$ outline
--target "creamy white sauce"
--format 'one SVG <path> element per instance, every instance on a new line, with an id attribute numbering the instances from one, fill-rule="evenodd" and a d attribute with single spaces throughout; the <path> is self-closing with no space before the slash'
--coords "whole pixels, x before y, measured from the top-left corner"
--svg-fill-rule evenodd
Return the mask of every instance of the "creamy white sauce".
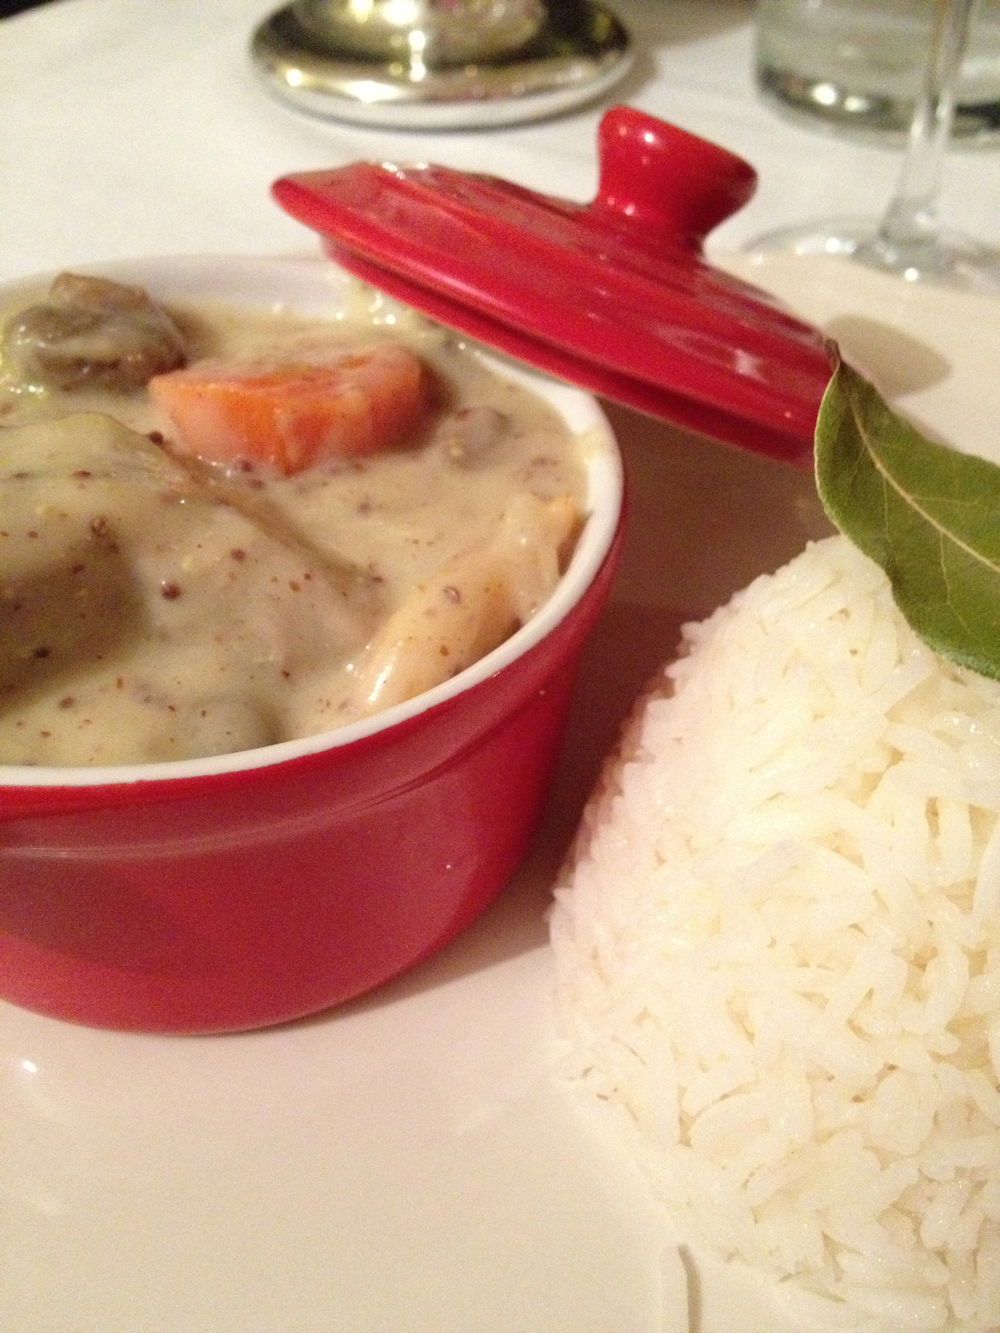
<path id="1" fill-rule="evenodd" d="M 288 477 L 186 462 L 171 451 L 171 425 L 157 416 L 144 391 L 121 395 L 101 390 L 31 392 L 8 385 L 0 397 L 0 763 L 86 765 L 172 759 L 239 750 L 320 731 L 397 702 L 456 673 L 503 639 L 549 596 L 582 517 L 583 471 L 576 443 L 556 413 L 539 397 L 488 370 L 457 338 L 418 317 L 392 330 L 348 320 L 308 321 L 236 308 L 171 309 L 185 334 L 190 358 L 289 360 L 316 358 L 332 345 L 368 344 L 381 337 L 404 338 L 434 370 L 437 406 L 414 440 L 362 460 L 338 461 Z"/>

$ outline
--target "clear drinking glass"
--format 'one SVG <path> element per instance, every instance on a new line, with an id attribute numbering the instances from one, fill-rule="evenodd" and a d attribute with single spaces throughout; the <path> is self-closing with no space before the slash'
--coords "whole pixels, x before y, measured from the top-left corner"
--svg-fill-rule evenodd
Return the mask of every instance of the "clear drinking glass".
<path id="1" fill-rule="evenodd" d="M 1000 252 L 963 235 L 940 228 L 938 220 L 938 196 L 955 114 L 955 96 L 977 0 L 920 0 L 930 10 L 932 19 L 922 80 L 915 102 L 902 167 L 894 192 L 881 219 L 831 219 L 770 234 L 751 243 L 750 250 L 790 250 L 800 255 L 845 255 L 912 280 L 930 280 L 1000 292 Z"/>
<path id="2" fill-rule="evenodd" d="M 813 124 L 851 131 L 900 135 L 908 128 L 921 85 L 920 53 L 929 47 L 934 16 L 928 0 L 757 0 L 755 74 L 759 90 L 775 106 Z M 954 135 L 974 140 L 1000 138 L 1000 0 L 981 0 L 955 87 Z"/>

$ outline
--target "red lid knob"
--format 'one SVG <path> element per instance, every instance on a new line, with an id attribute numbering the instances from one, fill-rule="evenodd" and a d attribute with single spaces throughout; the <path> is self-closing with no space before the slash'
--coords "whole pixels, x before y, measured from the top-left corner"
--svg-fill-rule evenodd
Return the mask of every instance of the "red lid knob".
<path id="1" fill-rule="evenodd" d="M 707 234 L 748 202 L 756 190 L 757 174 L 747 162 L 723 148 L 624 105 L 610 110 L 601 122 L 598 141 L 600 174 L 596 205 L 620 214 L 656 239 L 688 247 L 700 253 Z"/>

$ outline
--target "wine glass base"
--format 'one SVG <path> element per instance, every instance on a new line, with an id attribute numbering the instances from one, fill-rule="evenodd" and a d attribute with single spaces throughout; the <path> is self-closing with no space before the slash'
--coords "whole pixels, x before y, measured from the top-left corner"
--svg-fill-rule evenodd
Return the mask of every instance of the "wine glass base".
<path id="1" fill-rule="evenodd" d="M 1000 251 L 957 233 L 938 230 L 933 236 L 912 238 L 905 241 L 894 240 L 880 230 L 876 221 L 852 218 L 832 218 L 823 223 L 788 228 L 765 234 L 748 243 L 744 248 L 747 252 L 762 254 L 782 252 L 803 257 L 835 257 L 851 259 L 883 272 L 894 274 L 910 282 L 930 282 L 963 289 L 1000 293 Z"/>

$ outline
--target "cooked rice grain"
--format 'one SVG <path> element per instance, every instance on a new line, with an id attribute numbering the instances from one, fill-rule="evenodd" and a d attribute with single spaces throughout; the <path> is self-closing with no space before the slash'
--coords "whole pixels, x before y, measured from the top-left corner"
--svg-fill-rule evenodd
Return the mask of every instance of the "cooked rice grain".
<path id="1" fill-rule="evenodd" d="M 570 1072 L 617 1117 L 658 1192 L 691 1242 L 759 1267 L 796 1306 L 798 1324 L 887 1330 L 1000 1329 L 1000 685 L 941 661 L 908 629 L 881 571 L 842 537 L 817 542 L 775 575 L 760 578 L 706 621 L 686 627 L 684 650 L 637 707 L 590 803 L 551 917 L 559 1012 Z"/>

